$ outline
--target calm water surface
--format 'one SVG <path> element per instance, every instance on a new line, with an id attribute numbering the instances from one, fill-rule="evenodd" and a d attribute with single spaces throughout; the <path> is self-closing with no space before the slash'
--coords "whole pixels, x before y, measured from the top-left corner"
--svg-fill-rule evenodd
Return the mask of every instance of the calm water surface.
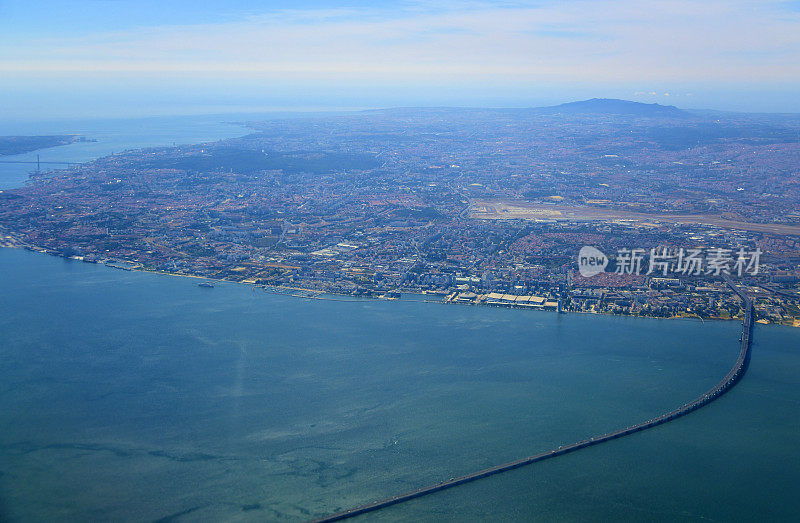
<path id="1" fill-rule="evenodd" d="M 190 520 L 299 520 L 448 478 L 645 419 L 695 397 L 724 375 L 737 356 L 738 324 L 726 322 L 671 321 L 450 306 L 412 301 L 329 301 L 289 298 L 230 283 L 203 290 L 194 279 L 123 271 L 16 250 L 0 249 L 0 337 L 3 341 L 0 375 L 0 492 L 4 518 L 15 520 L 154 520 L 174 515 Z M 800 427 L 799 330 L 758 326 L 751 370 L 741 384 L 715 404 L 663 427 L 409 503 L 370 517 L 391 520 L 539 519 L 792 519 L 800 514 L 797 437 Z"/>
<path id="2" fill-rule="evenodd" d="M 0 121 L 0 136 L 28 135 L 79 134 L 96 142 L 79 142 L 64 146 L 43 149 L 18 155 L 0 156 L 0 160 L 28 161 L 35 162 L 38 154 L 42 162 L 51 161 L 76 163 L 89 161 L 99 157 L 130 149 L 200 143 L 246 135 L 253 131 L 234 122 L 242 122 L 302 116 L 303 113 L 287 113 L 208 115 L 188 116 L 155 117 L 136 119 L 93 119 L 79 120 L 69 119 L 46 121 Z M 0 163 L 0 190 L 22 186 L 36 166 L 31 164 L 11 163 Z M 42 164 L 43 171 L 67 166 Z"/>
<path id="3" fill-rule="evenodd" d="M 192 279 L 122 271 L 15 250 L 0 249 L 0 521 L 104 520 L 151 521 L 166 518 L 190 521 L 300 520 L 391 495 L 640 421 L 679 405 L 711 387 L 735 362 L 739 327 L 734 323 L 634 319 L 436 305 L 417 300 L 344 302 L 294 299 L 231 284 L 203 290 Z M 800 330 L 758 326 L 750 371 L 741 384 L 716 403 L 680 420 L 649 431 L 411 502 L 365 518 L 371 520 L 764 520 L 796 520 L 800 515 L 800 450 Z M 2 123 L 0 134 L 80 133 L 99 140 L 39 151 L 43 160 L 83 161 L 128 148 L 201 142 L 247 134 L 247 129 L 224 122 L 255 119 L 212 116 L 129 120 Z M 0 164 L 0 189 L 22 185 L 31 166 Z"/>

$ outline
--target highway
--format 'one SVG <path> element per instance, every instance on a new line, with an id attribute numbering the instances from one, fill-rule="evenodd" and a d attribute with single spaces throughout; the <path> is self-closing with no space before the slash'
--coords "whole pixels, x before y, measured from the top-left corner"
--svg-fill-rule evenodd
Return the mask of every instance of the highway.
<path id="1" fill-rule="evenodd" d="M 501 473 L 622 437 L 663 424 L 686 415 L 710 403 L 730 390 L 745 374 L 749 364 L 754 320 L 754 309 L 751 301 L 728 277 L 724 277 L 726 282 L 744 303 L 745 314 L 740 341 L 740 352 L 733 367 L 724 378 L 704 394 L 685 404 L 659 416 L 631 426 L 527 457 L 481 470 L 456 478 L 339 512 L 314 520 L 315 523 L 338 521 L 374 511 L 493 475 Z"/>

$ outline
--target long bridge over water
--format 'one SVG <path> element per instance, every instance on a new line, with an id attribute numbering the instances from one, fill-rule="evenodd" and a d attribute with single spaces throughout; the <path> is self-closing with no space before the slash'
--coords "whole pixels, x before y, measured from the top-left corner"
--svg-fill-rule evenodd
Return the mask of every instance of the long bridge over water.
<path id="1" fill-rule="evenodd" d="M 723 276 L 726 282 L 743 302 L 745 312 L 740 340 L 740 351 L 734 366 L 725 377 L 704 394 L 685 404 L 659 416 L 631 426 L 517 460 L 481 470 L 456 478 L 381 500 L 356 507 L 314 520 L 314 523 L 338 521 L 374 511 L 473 481 L 542 461 L 622 437 L 660 425 L 684 416 L 710 403 L 730 390 L 744 375 L 749 365 L 754 321 L 754 308 L 750 298 L 735 285 L 728 276 Z"/>

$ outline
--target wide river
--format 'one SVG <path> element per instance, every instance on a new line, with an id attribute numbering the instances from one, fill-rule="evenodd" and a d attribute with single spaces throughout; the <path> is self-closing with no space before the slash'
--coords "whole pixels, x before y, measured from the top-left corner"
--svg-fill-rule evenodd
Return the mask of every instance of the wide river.
<path id="1" fill-rule="evenodd" d="M 724 376 L 737 358 L 738 323 L 643 319 L 440 305 L 413 299 L 328 301 L 284 297 L 235 283 L 200 289 L 195 279 L 119 270 L 12 249 L 0 251 L 0 521 L 107 520 L 220 521 L 302 520 L 433 483 L 641 421 L 695 398 Z M 364 518 L 370 520 L 796 520 L 800 515 L 800 329 L 757 326 L 749 374 L 728 395 L 689 416 L 648 431 L 400 505 Z M 52 157 L 69 147 L 39 151 Z"/>

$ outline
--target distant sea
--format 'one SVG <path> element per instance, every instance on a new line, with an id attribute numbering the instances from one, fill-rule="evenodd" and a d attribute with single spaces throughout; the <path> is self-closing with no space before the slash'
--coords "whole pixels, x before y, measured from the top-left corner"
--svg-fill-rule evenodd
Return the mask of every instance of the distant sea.
<path id="1" fill-rule="evenodd" d="M 734 322 L 647 319 L 441 305 L 415 300 L 384 301 L 370 300 L 332 301 L 285 297 L 235 283 L 200 289 L 195 279 L 120 270 L 13 249 L 0 251 L 0 521 L 104 520 L 125 521 L 235 521 L 302 520 L 447 479 L 646 419 L 694 398 L 727 373 L 737 356 L 739 325 Z M 757 325 L 751 367 L 743 381 L 717 402 L 677 421 L 638 434 L 387 509 L 364 519 L 417 521 L 518 520 L 796 520 L 800 515 L 800 449 L 800 329 Z M 105 140 L 40 151 L 42 159 L 75 153 L 76 162 L 110 150 L 216 139 L 248 132 L 221 122 L 231 119 L 212 117 L 204 131 L 164 120 L 159 136 L 150 138 L 141 121 L 120 121 L 84 134 Z M 0 134 L 47 134 L 57 132 L 43 127 Z M 2 171 L 8 187 L 17 175 Z M 62 132 L 79 132 L 67 124 Z"/>
<path id="2" fill-rule="evenodd" d="M 240 124 L 245 122 L 281 118 L 293 118 L 315 113 L 276 112 L 274 113 L 172 116 L 131 119 L 67 119 L 28 121 L 0 121 L 0 136 L 78 134 L 97 141 L 93 142 L 78 142 L 65 146 L 43 149 L 19 155 L 0 156 L 1 161 L 11 160 L 35 162 L 38 154 L 42 162 L 83 162 L 128 149 L 202 143 L 245 135 L 254 132 Z M 0 163 L 0 190 L 21 186 L 27 179 L 29 174 L 37 167 L 33 164 Z M 44 170 L 63 167 L 59 165 L 44 164 L 40 167 Z"/>

